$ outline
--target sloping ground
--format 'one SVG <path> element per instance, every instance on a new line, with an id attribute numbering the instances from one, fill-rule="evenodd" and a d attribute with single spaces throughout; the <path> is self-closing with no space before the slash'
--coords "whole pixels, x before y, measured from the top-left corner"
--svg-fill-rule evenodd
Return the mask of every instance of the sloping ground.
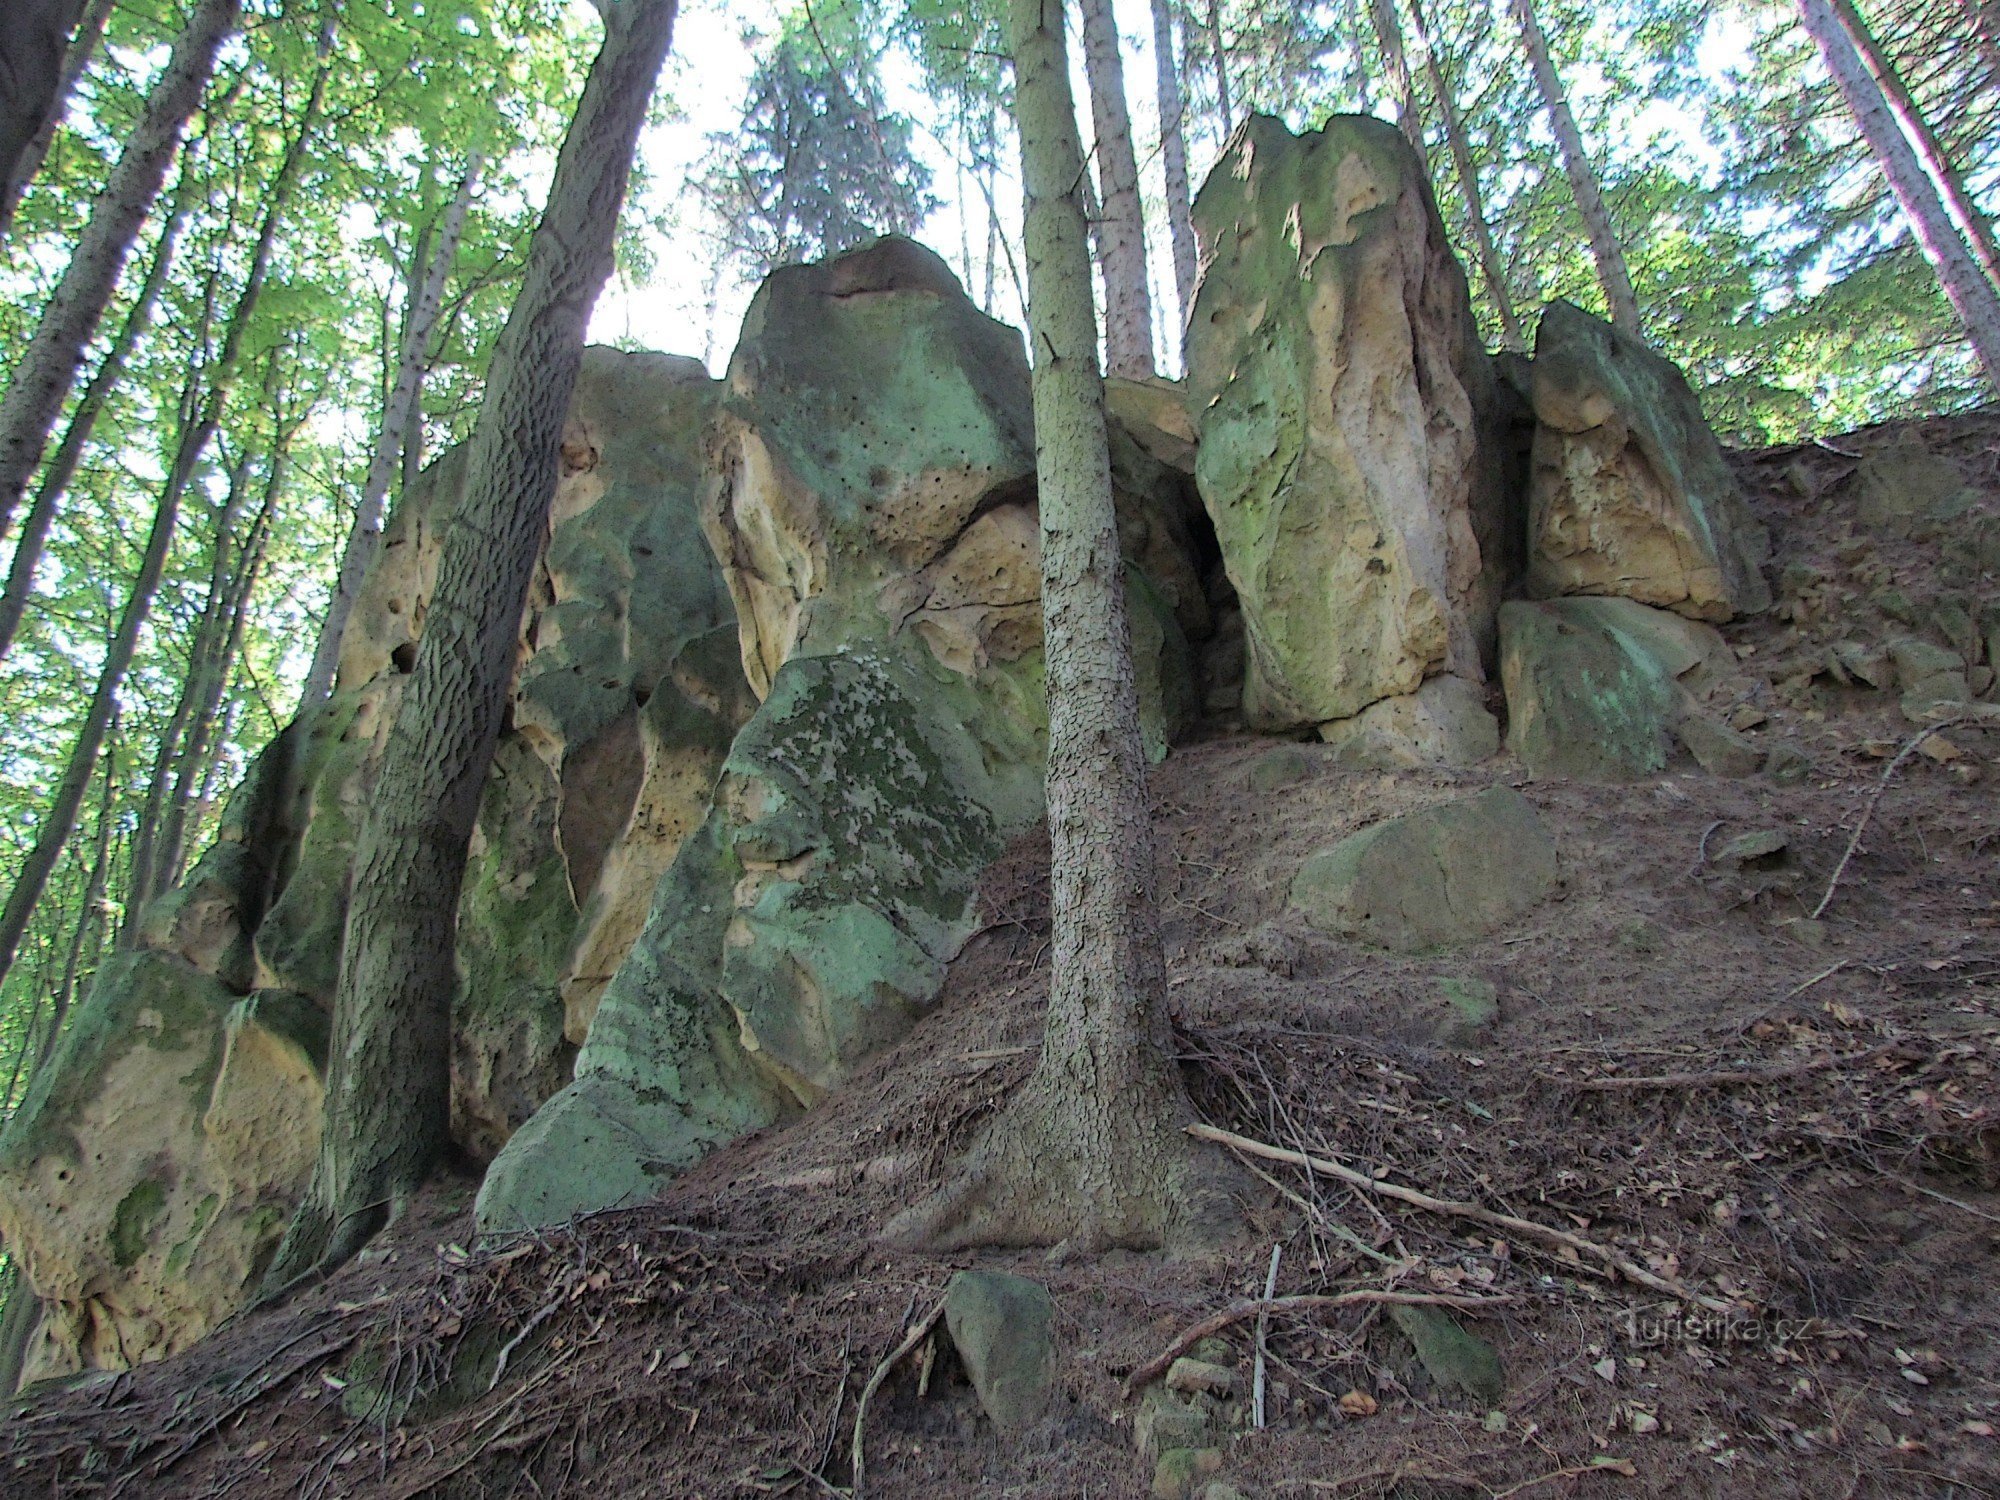
<path id="1" fill-rule="evenodd" d="M 1047 971 L 1044 856 L 1031 835 L 985 881 L 989 925 L 956 964 L 938 1012 L 819 1110 L 711 1156 L 659 1201 L 496 1250 L 468 1254 L 467 1184 L 448 1185 L 372 1259 L 168 1362 L 33 1400 L 8 1424 L 2 1492 L 27 1496 L 822 1495 L 851 1486 L 856 1399 L 958 1266 L 1007 1268 L 1045 1283 L 1056 1300 L 1060 1398 L 1041 1428 L 1000 1441 L 947 1351 L 918 1395 L 921 1349 L 890 1373 L 866 1411 L 868 1496 L 1139 1496 L 1153 1492 L 1124 1382 L 1201 1320 L 1261 1291 L 1276 1242 L 1280 1294 L 1386 1290 L 1487 1302 L 1464 1321 L 1503 1361 L 1497 1402 L 1442 1384 L 1378 1305 L 1296 1308 L 1270 1318 L 1266 1429 L 1218 1421 L 1219 1482 L 1244 1495 L 2000 1495 L 2000 880 L 2000 733 L 1966 722 L 1915 752 L 1898 697 L 1827 663 L 1834 646 L 1861 663 L 1898 634 L 1952 635 L 1951 604 L 1981 604 L 1978 548 L 2000 501 L 2000 420 L 1988 414 L 1921 429 L 1975 483 L 1939 516 L 1886 517 L 1879 453 L 1910 454 L 1893 428 L 1741 460 L 1777 549 L 1773 614 L 1725 632 L 1758 685 L 1736 709 L 1750 739 L 1799 752 L 1742 781 L 1682 768 L 1624 787 L 1527 780 L 1507 757 L 1468 772 L 1341 772 L 1327 748 L 1217 733 L 1155 773 L 1171 991 L 1196 1101 L 1213 1125 L 1571 1235 L 1581 1247 L 1398 1201 L 1274 1162 L 1237 1248 L 1210 1263 L 1117 1254 L 1054 1265 L 1038 1253 L 920 1258 L 875 1249 L 870 1235 L 923 1189 L 1031 1065 Z M 1499 783 L 1518 787 L 1556 840 L 1559 889 L 1497 932 L 1441 954 L 1392 955 L 1317 933 L 1288 904 L 1299 863 L 1356 828 Z M 1751 1309 L 1725 1318 L 1604 1271 L 1592 1246 L 1696 1296 Z M 1210 1347 L 1249 1389 L 1254 1322 L 1241 1320 Z"/>

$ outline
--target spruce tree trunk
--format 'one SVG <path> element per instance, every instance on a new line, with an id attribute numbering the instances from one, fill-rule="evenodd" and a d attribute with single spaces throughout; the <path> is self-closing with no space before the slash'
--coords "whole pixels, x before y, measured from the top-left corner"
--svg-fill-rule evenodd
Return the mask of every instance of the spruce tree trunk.
<path id="1" fill-rule="evenodd" d="M 456 917 L 468 846 L 512 676 L 518 628 L 558 477 L 560 440 L 580 366 L 586 321 L 612 266 L 614 236 L 638 134 L 672 35 L 674 0 L 614 0 L 604 5 L 605 36 L 560 152 L 544 213 L 532 238 L 522 289 L 496 347 L 469 455 L 465 494 L 450 521 L 410 681 L 405 685 L 356 850 L 337 990 L 323 1132 L 316 1171 L 266 1279 L 271 1296 L 318 1268 L 341 1263 L 399 1211 L 428 1177 L 447 1140 Z"/>
<path id="2" fill-rule="evenodd" d="M 1637 338 L 1643 335 L 1640 313 L 1625 259 L 1580 132 L 1533 7 L 1533 0 L 1511 0 L 1524 48 L 1544 102 L 1578 209 L 1584 220 L 1597 272 L 1614 324 Z"/>
<path id="3" fill-rule="evenodd" d="M 83 9 L 82 0 L 10 0 L 0 12 L 0 235 L 6 232 L 21 185 L 34 171 L 33 144 L 61 107 L 65 57 Z"/>
<path id="4" fill-rule="evenodd" d="M 1166 189 L 1166 206 L 1175 275 L 1179 355 L 1185 367 L 1185 340 L 1198 269 L 1198 252 L 1191 220 L 1191 190 L 1184 122 L 1185 111 L 1175 46 L 1172 0 L 1152 0 L 1156 85 Z"/>
<path id="5" fill-rule="evenodd" d="M 455 196 L 441 219 L 428 263 L 411 267 L 411 285 L 394 380 L 384 404 L 383 418 L 355 516 L 344 548 L 335 587 L 324 616 L 296 713 L 301 715 L 322 702 L 333 689 L 345 626 L 365 575 L 379 548 L 387 496 L 401 462 L 412 417 L 420 412 L 421 387 L 448 277 L 454 265 L 465 221 L 481 168 L 481 157 L 472 154 Z"/>
<path id="6" fill-rule="evenodd" d="M 149 212 L 186 123 L 198 105 L 220 45 L 236 24 L 242 0 L 199 0 L 90 214 L 66 269 L 0 399 L 0 537 L 4 537 L 14 513 L 42 457 L 50 433 L 115 286 L 127 254 Z"/>
<path id="7" fill-rule="evenodd" d="M 1027 1083 L 975 1144 L 952 1185 L 891 1223 L 890 1239 L 946 1249 L 976 1244 L 1064 1244 L 1074 1248 L 1192 1246 L 1208 1242 L 1234 1214 L 1219 1161 L 1196 1153 L 1183 1128 L 1194 1116 L 1173 1058 L 1154 890 L 1154 853 L 1119 545 L 1115 524 L 1084 215 L 1078 195 L 1082 164 L 1067 70 L 1060 0 L 1012 0 L 1008 14 L 1023 165 L 1049 725 L 1047 781 L 1052 893 L 1052 972 L 1041 1059 Z"/>
<path id="8" fill-rule="evenodd" d="M 1852 0 L 1835 0 L 1835 11 L 1940 194 L 1955 225 L 1969 245 L 1987 281 L 2000 288 L 2000 246 L 1996 246 L 1991 224 L 1980 212 L 1965 181 L 1925 117 L 1897 68 L 1876 40 Z"/>
<path id="9" fill-rule="evenodd" d="M 96 53 L 117 0 L 90 0 L 90 6 L 76 23 L 76 32 L 62 54 L 62 70 L 42 119 L 42 126 L 21 150 L 10 174 L 0 165 L 0 239 L 11 229 L 21 197 L 40 170 L 56 137 L 56 128 L 70 105 L 70 97 Z M 59 0 L 55 7 L 76 10 L 76 0 Z M 0 163 L 8 158 L 7 146 L 0 146 Z M 0 126 L 0 130 L 10 130 L 11 126 Z M 0 97 L 7 92 L 0 86 Z"/>
<path id="10" fill-rule="evenodd" d="M 44 473 L 15 544 L 4 589 L 0 591 L 0 662 L 9 654 L 33 592 L 34 578 L 50 533 L 99 416 L 122 379 L 127 361 L 146 327 L 172 265 L 179 235 L 185 223 L 195 179 L 193 172 L 184 170 L 168 220 L 162 229 L 146 278 L 116 337 L 77 404 L 63 438 Z"/>
<path id="11" fill-rule="evenodd" d="M 1984 278 L 1950 221 L 1938 191 L 1924 171 L 1829 0 L 1800 0 L 1801 16 L 1866 142 L 1908 219 L 1918 243 L 1961 322 L 1990 383 L 2000 388 L 2000 293 Z"/>
<path id="12" fill-rule="evenodd" d="M 1455 98 L 1438 61 L 1421 0 L 1410 0 L 1422 61 L 1450 150 L 1481 272 L 1501 326 L 1503 348 L 1515 352 L 1525 352 L 1528 346 L 1509 285 L 1506 269 L 1496 247 L 1479 180 L 1478 169 Z"/>
<path id="13" fill-rule="evenodd" d="M 1400 25 L 1392 0 L 1370 0 L 1371 21 L 1390 87 L 1396 101 L 1398 128 L 1423 160 L 1425 156 L 1422 121 L 1418 107 Z"/>
<path id="14" fill-rule="evenodd" d="M 1111 0 L 1080 0 L 1086 76 L 1090 97 L 1102 217 L 1096 228 L 1099 258 L 1106 296 L 1105 362 L 1110 374 L 1140 379 L 1156 372 L 1143 217 L 1118 36 Z"/>

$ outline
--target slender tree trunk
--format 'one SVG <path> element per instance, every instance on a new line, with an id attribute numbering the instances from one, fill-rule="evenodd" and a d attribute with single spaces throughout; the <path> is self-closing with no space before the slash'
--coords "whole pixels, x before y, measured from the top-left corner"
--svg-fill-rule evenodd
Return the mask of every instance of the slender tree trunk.
<path id="1" fill-rule="evenodd" d="M 1391 90 L 1396 100 L 1398 128 L 1415 149 L 1421 159 L 1426 156 L 1422 122 L 1405 49 L 1401 27 L 1392 0 L 1369 0 L 1371 22 Z"/>
<path id="2" fill-rule="evenodd" d="M 1799 0 L 1806 32 L 1812 36 L 1863 137 L 1907 216 L 1918 243 L 1961 322 L 1990 382 L 2000 388 L 2000 292 L 1982 275 L 1953 226 L 1935 186 L 1927 176 L 1829 0 Z"/>
<path id="3" fill-rule="evenodd" d="M 199 0 L 94 207 L 66 269 L 0 399 L 0 537 L 4 536 L 15 510 L 39 464 L 51 430 L 114 289 L 127 254 L 149 212 L 186 123 L 198 105 L 220 44 L 237 22 L 241 0 Z"/>
<path id="4" fill-rule="evenodd" d="M 118 719 L 115 709 L 103 755 L 103 776 L 93 856 L 82 909 L 73 931 L 61 983 L 54 996 L 50 1024 L 41 1042 L 35 1066 L 36 1072 L 49 1065 L 57 1046 L 78 985 L 85 949 L 91 932 L 102 925 L 101 911 L 108 882 L 112 839 L 116 813 L 118 742 Z"/>
<path id="5" fill-rule="evenodd" d="M 1523 353 L 1528 346 L 1511 292 L 1504 263 L 1498 253 L 1485 207 L 1477 166 L 1455 98 L 1439 63 L 1421 0 L 1410 0 L 1420 53 L 1451 154 L 1481 272 L 1501 325 L 1503 348 Z"/>
<path id="6" fill-rule="evenodd" d="M 1970 247 L 1988 282 L 2000 288 L 2000 247 L 1996 244 L 1991 224 L 1979 210 L 1963 176 L 1932 129 L 1895 65 L 1878 43 L 1852 0 L 1833 0 L 1836 14 L 1942 197 L 1951 218 Z"/>
<path id="7" fill-rule="evenodd" d="M 1521 37 L 1556 139 L 1577 207 L 1584 220 L 1598 274 L 1614 324 L 1635 337 L 1643 336 L 1640 313 L 1625 259 L 1580 132 L 1533 7 L 1533 0 L 1511 0 Z"/>
<path id="8" fill-rule="evenodd" d="M 1212 55 L 1217 87 L 1217 103 L 1222 137 L 1225 141 L 1234 129 L 1235 119 L 1220 10 L 1220 0 L 1207 0 L 1206 13 L 1206 24 Z"/>
<path id="9" fill-rule="evenodd" d="M 946 1248 L 982 1243 L 1144 1247 L 1201 1244 L 1234 1215 L 1216 1159 L 1198 1156 L 1182 1128 L 1193 1114 L 1172 1057 L 1163 957 L 1153 890 L 1155 863 L 1120 553 L 1115 523 L 1080 180 L 1082 165 L 1067 71 L 1060 0 L 1013 0 L 1009 13 L 1023 164 L 1049 718 L 1047 783 L 1052 877 L 1052 971 L 1042 1054 L 1034 1074 L 975 1144 L 954 1183 L 889 1226 L 891 1239 Z"/>
<path id="10" fill-rule="evenodd" d="M 147 325 L 170 270 L 192 196 L 194 173 L 184 169 L 172 210 L 162 231 L 144 282 L 115 339 L 76 406 L 62 440 L 47 467 L 17 539 L 4 589 L 0 591 L 0 662 L 9 654 L 33 592 L 34 578 L 49 536 L 98 418 L 123 377 L 126 363 Z"/>
<path id="11" fill-rule="evenodd" d="M 266 1279 L 273 1295 L 313 1269 L 343 1262 L 425 1182 L 448 1136 L 456 915 L 466 855 L 511 679 L 518 627 L 556 486 L 561 435 L 581 363 L 584 325 L 612 266 L 614 235 L 638 134 L 672 35 L 674 0 L 629 0 L 604 6 L 605 37 L 559 155 L 543 217 L 532 239 L 523 287 L 497 345 L 470 450 L 465 493 L 449 525 L 411 678 L 404 689 L 357 846 L 337 990 L 320 1155 L 312 1181 Z"/>
<path id="12" fill-rule="evenodd" d="M 1110 374 L 1138 378 L 1154 374 L 1155 362 L 1143 216 L 1118 37 L 1111 0 L 1080 0 L 1086 74 L 1089 90 L 1103 216 L 1097 227 L 1099 258 L 1106 294 L 1106 363 Z"/>
<path id="13" fill-rule="evenodd" d="M 18 1391 L 29 1343 L 40 1325 L 42 1306 L 17 1259 L 5 1296 L 4 1311 L 0 1311 L 0 1401 L 10 1398 Z"/>
<path id="14" fill-rule="evenodd" d="M 230 554 L 237 519 L 247 487 L 251 456 L 246 450 L 232 468 L 224 501 L 215 519 L 209 586 L 190 643 L 182 687 L 173 712 L 158 739 L 147 794 L 135 833 L 121 945 L 132 946 L 136 941 L 144 908 L 165 886 L 157 877 L 156 858 L 174 768 L 206 682 L 208 660 L 220 635 L 225 596 L 232 570 Z"/>
<path id="15" fill-rule="evenodd" d="M 400 465 L 413 416 L 420 413 L 421 386 L 447 280 L 455 262 L 464 224 L 481 168 L 481 157 L 474 153 L 438 228 L 428 264 L 411 265 L 412 287 L 403 327 L 394 380 L 384 404 L 384 416 L 338 574 L 299 701 L 299 714 L 321 703 L 333 688 L 345 626 L 361 585 L 379 547 L 387 495 Z"/>
<path id="16" fill-rule="evenodd" d="M 1175 45 L 1172 0 L 1152 0 L 1156 85 L 1166 191 L 1166 206 L 1175 275 L 1179 356 L 1185 365 L 1185 339 L 1198 268 L 1197 248 L 1191 218 L 1191 190 L 1184 122 L 1184 107 Z"/>
<path id="17" fill-rule="evenodd" d="M 58 109 L 64 57 L 82 10 L 82 0 L 10 0 L 0 16 L 0 235 L 5 232 L 17 194 L 17 184 L 23 177 L 33 142 Z"/>
<path id="18" fill-rule="evenodd" d="M 76 85 L 97 51 L 116 0 L 90 0 L 62 56 L 62 67 L 41 126 L 21 151 L 10 176 L 0 182 L 0 236 L 7 234 L 20 199 L 41 168 Z M 75 0 L 59 0 L 58 8 L 75 9 Z M 6 147 L 0 144 L 0 160 L 6 157 Z"/>

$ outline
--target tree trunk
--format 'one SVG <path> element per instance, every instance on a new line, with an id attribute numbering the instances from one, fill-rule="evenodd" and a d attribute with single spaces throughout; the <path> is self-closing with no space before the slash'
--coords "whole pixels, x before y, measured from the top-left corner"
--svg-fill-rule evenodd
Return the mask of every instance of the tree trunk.
<path id="1" fill-rule="evenodd" d="M 76 85 L 97 51 L 116 0 L 90 0 L 62 56 L 61 70 L 41 126 L 22 149 L 10 176 L 0 177 L 0 237 L 6 236 L 22 195 L 40 171 Z M 59 0 L 60 4 L 75 10 L 75 0 Z M 4 159 L 5 147 L 0 147 L 0 159 Z"/>
<path id="2" fill-rule="evenodd" d="M 1835 0 L 1835 12 L 1941 195 L 1955 225 L 1969 245 L 1988 282 L 2000 288 L 2000 247 L 1996 244 L 1991 225 L 1978 208 L 1963 177 L 1928 122 L 1895 65 L 1879 45 L 1852 0 Z"/>
<path id="3" fill-rule="evenodd" d="M 1068 78 L 1060 0 L 1013 0 L 1009 12 L 1023 166 L 1049 720 L 1047 781 L 1052 877 L 1052 976 L 1041 1059 L 1029 1081 L 976 1142 L 952 1184 L 890 1225 L 891 1239 L 945 1249 L 977 1244 L 1066 1244 L 1078 1249 L 1204 1245 L 1234 1216 L 1219 1158 L 1199 1154 L 1182 1129 L 1194 1116 L 1172 1056 L 1162 950 L 1153 893 L 1155 862 L 1119 547 L 1115 525 L 1085 226 L 1078 190 L 1082 166 Z"/>
<path id="4" fill-rule="evenodd" d="M 1410 0 L 1420 53 L 1451 154 L 1480 268 L 1501 325 L 1503 347 L 1513 352 L 1525 352 L 1528 346 L 1486 212 L 1477 166 L 1455 98 L 1438 61 L 1421 0 Z"/>
<path id="5" fill-rule="evenodd" d="M 1952 225 L 1934 184 L 1927 176 L 1829 0 L 1800 0 L 1801 16 L 1869 148 L 1909 220 L 1918 243 L 1961 322 L 1990 383 L 2000 388 L 2000 292 L 1984 278 Z"/>
<path id="6" fill-rule="evenodd" d="M 1423 128 L 1399 21 L 1394 8 L 1394 0 L 1370 0 L 1370 13 L 1372 25 L 1391 90 L 1396 100 L 1398 128 L 1417 152 L 1420 159 L 1426 156 L 1423 135 Z"/>
<path id="7" fill-rule="evenodd" d="M 1106 294 L 1106 365 L 1110 374 L 1139 379 L 1156 373 L 1143 216 L 1118 37 L 1111 0 L 1080 0 L 1086 72 L 1091 106 L 1102 214 L 1097 230 L 1099 258 Z"/>
<path id="8" fill-rule="evenodd" d="M 5 233 L 18 193 L 18 184 L 34 169 L 29 160 L 33 143 L 58 110 L 65 54 L 82 11 L 82 0 L 11 0 L 0 16 L 0 235 Z"/>
<path id="9" fill-rule="evenodd" d="M 558 158 L 544 214 L 531 242 L 523 287 L 497 345 L 470 450 L 465 493 L 449 524 L 413 672 L 403 691 L 356 851 L 336 996 L 321 1148 L 314 1175 L 266 1279 L 272 1296 L 312 1270 L 342 1262 L 400 1209 L 427 1178 L 448 1137 L 455 922 L 466 857 L 511 678 L 519 624 L 558 477 L 560 440 L 580 366 L 586 319 L 612 267 L 614 234 L 636 142 L 672 32 L 674 0 L 631 0 L 604 7 L 605 37 Z"/>
<path id="10" fill-rule="evenodd" d="M 235 26 L 242 0 L 199 0 L 97 201 L 61 279 L 0 400 L 0 538 L 4 534 L 40 461 L 50 432 L 113 291 L 126 256 L 148 214 L 185 125 L 198 104 L 221 42 Z"/>
<path id="11" fill-rule="evenodd" d="M 108 882 L 112 836 L 116 819 L 118 716 L 114 711 L 103 756 L 104 772 L 101 799 L 98 810 L 94 853 L 83 904 L 65 960 L 62 981 L 54 996 L 50 1023 L 38 1049 L 35 1071 L 47 1066 L 55 1053 L 81 974 L 83 955 L 91 931 L 100 925 L 100 912 Z"/>
<path id="12" fill-rule="evenodd" d="M 145 280 L 119 332 L 77 404 L 63 438 L 49 464 L 17 538 L 4 590 L 0 590 L 0 662 L 9 654 L 33 591 L 34 578 L 50 533 L 97 420 L 124 375 L 125 365 L 147 325 L 172 265 L 177 243 L 191 202 L 194 174 L 185 170 Z"/>
<path id="13" fill-rule="evenodd" d="M 420 409 L 420 391 L 448 277 L 456 261 L 459 242 L 481 167 L 481 157 L 475 152 L 439 225 L 428 265 L 412 264 L 412 281 L 394 380 L 385 402 L 383 419 L 331 597 L 296 711 L 301 715 L 324 700 L 333 688 L 346 623 L 367 571 L 379 548 L 387 495 L 402 459 L 409 422 Z"/>
<path id="14" fill-rule="evenodd" d="M 1221 137 L 1226 141 L 1235 126 L 1234 113 L 1220 11 L 1220 0 L 1207 0 L 1206 21 L 1216 79 L 1218 112 L 1221 126 Z"/>
<path id="15" fill-rule="evenodd" d="M 42 1306 L 17 1259 L 5 1295 L 4 1311 L 0 1311 L 0 1400 L 10 1399 L 18 1390 L 29 1344 L 40 1325 Z"/>
<path id="16" fill-rule="evenodd" d="M 1175 46 L 1171 0 L 1152 0 L 1156 85 L 1166 190 L 1166 209 L 1173 256 L 1179 332 L 1177 353 L 1185 367 L 1185 340 L 1198 269 L 1197 247 L 1191 220 L 1191 190 L 1184 122 L 1184 106 Z"/>
<path id="17" fill-rule="evenodd" d="M 1617 237 L 1581 135 L 1530 0 L 1511 0 L 1523 43 L 1555 135 L 1577 207 L 1584 220 L 1598 275 L 1614 324 L 1637 338 L 1643 335 L 1640 313 L 1622 248 Z"/>

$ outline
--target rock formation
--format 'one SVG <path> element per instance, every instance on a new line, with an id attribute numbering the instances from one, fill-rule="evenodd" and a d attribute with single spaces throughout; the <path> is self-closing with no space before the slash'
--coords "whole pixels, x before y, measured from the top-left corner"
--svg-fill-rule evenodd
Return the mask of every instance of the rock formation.
<path id="1" fill-rule="evenodd" d="M 1538 332 L 1530 386 L 1536 423 L 1529 503 L 1529 591 L 1538 598 L 1574 594 L 1620 596 L 1712 622 L 1769 607 L 1771 594 L 1759 570 L 1768 553 L 1768 541 L 1750 514 L 1682 372 L 1627 334 L 1563 301 L 1546 308 Z"/>
<path id="2" fill-rule="evenodd" d="M 1236 131 L 1193 210 L 1207 263 L 1190 322 L 1189 401 L 1199 420 L 1198 480 L 1244 615 L 1248 644 L 1242 708 L 1252 728 L 1287 729 L 1349 719 L 1383 700 L 1416 694 L 1427 678 L 1448 673 L 1478 685 L 1502 584 L 1507 523 L 1498 462 L 1483 446 L 1493 375 L 1478 345 L 1465 280 L 1450 252 L 1421 162 L 1393 127 L 1367 117 L 1337 116 L 1320 131 L 1294 138 L 1278 121 L 1257 115 Z M 1478 753 L 1450 737 L 1424 758 L 1464 762 Z M 1488 748 L 1495 737 L 1489 723 L 1473 733 Z"/>

